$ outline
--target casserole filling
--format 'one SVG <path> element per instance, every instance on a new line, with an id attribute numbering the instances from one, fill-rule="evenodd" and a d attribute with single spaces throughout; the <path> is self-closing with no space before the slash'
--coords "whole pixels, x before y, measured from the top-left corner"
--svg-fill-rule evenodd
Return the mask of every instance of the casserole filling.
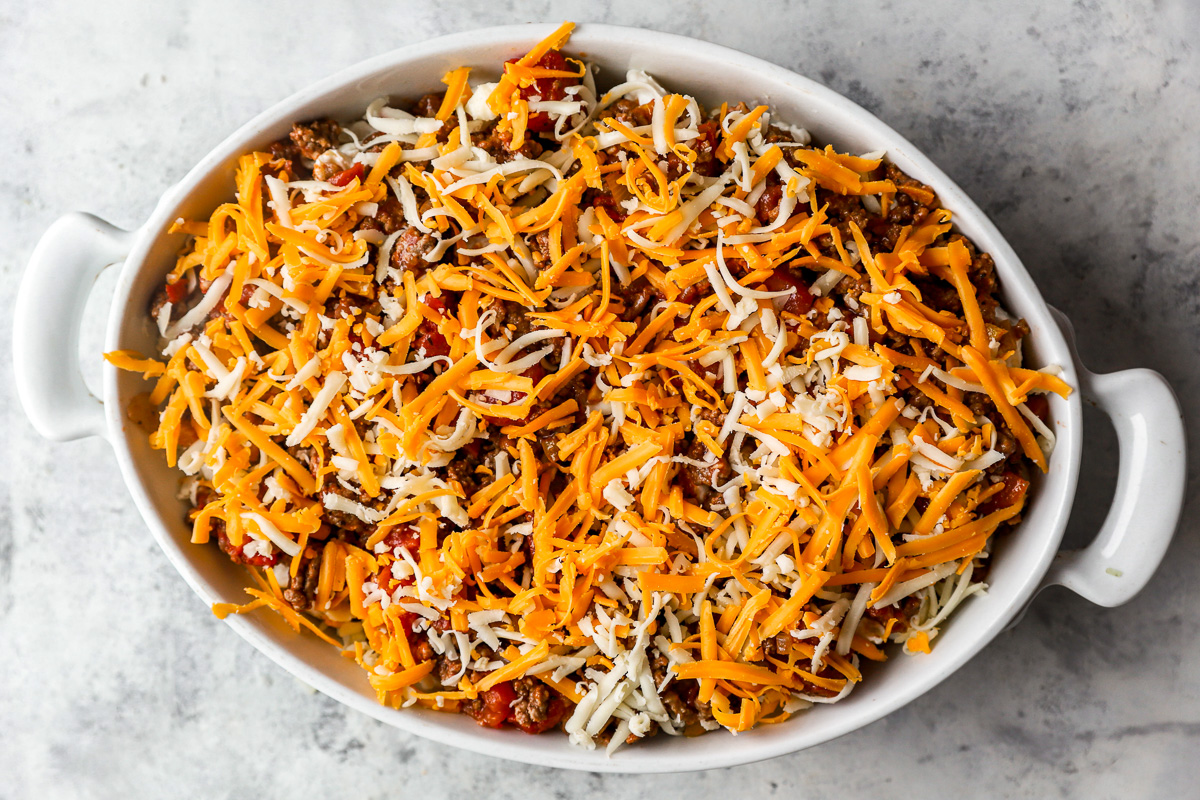
<path id="1" fill-rule="evenodd" d="M 875 154 L 851 155 L 812 144 L 808 133 L 743 102 L 708 109 L 635 69 L 606 93 L 597 90 L 590 66 L 561 52 L 572 26 L 566 25 L 487 82 L 461 67 L 444 76 L 445 89 L 404 108 L 379 98 L 353 123 L 319 120 L 237 163 L 236 196 L 204 221 L 176 221 L 189 240 L 150 310 L 164 344 L 160 359 L 120 350 L 105 358 L 154 380 L 151 442 L 181 474 L 195 544 L 219 547 L 255 577 L 246 605 L 216 605 L 218 616 L 269 607 L 358 662 L 383 703 L 466 712 L 483 726 L 565 731 L 576 745 L 614 748 L 655 735 L 746 730 L 846 696 L 893 642 L 909 653 L 928 652 L 946 618 L 983 584 L 992 542 L 1020 519 L 1033 472 L 1045 470 L 1053 442 L 1045 394 L 1071 392 L 1053 369 L 1021 364 L 1027 325 L 1001 309 L 993 261 L 955 231 L 933 192 Z"/>

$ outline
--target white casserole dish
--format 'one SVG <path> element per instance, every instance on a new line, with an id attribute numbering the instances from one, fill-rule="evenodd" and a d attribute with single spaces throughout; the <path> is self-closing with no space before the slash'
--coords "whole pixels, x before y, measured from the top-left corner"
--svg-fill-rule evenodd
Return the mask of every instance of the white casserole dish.
<path id="1" fill-rule="evenodd" d="M 902 170 L 935 188 L 960 230 L 995 259 L 1008 309 L 1027 320 L 1032 330 L 1027 357 L 1036 365 L 1059 363 L 1069 384 L 1082 389 L 1066 400 L 1051 396 L 1051 414 L 1059 442 L 1019 529 L 996 547 L 988 579 L 990 591 L 964 605 L 946 627 L 931 655 L 895 658 L 875 668 L 846 700 L 734 737 L 722 732 L 691 739 L 662 736 L 613 756 L 570 747 L 565 736 L 482 729 L 466 716 L 380 707 L 360 668 L 314 637 L 296 635 L 270 613 L 230 617 L 227 624 L 288 672 L 345 704 L 409 732 L 481 753 L 547 766 L 609 772 L 669 772 L 733 766 L 803 749 L 852 731 L 915 699 L 952 673 L 1006 627 L 1044 586 L 1062 584 L 1096 603 L 1111 606 L 1126 602 L 1149 581 L 1173 534 L 1183 498 L 1185 467 L 1184 434 L 1178 402 L 1162 377 L 1148 369 L 1093 376 L 1074 357 L 1068 324 L 1046 305 L 1015 253 L 975 204 L 911 144 L 859 106 L 818 84 L 757 58 L 716 45 L 658 32 L 588 24 L 577 29 L 567 49 L 598 64 L 609 78 L 633 66 L 648 71 L 668 87 L 694 93 L 703 101 L 738 99 L 771 103 L 779 119 L 809 128 L 816 141 L 857 153 L 883 149 Z M 151 296 L 174 261 L 184 237 L 165 232 L 175 218 L 202 218 L 233 194 L 233 168 L 237 156 L 286 135 L 293 122 L 325 116 L 354 117 L 375 97 L 414 98 L 437 87 L 446 70 L 463 64 L 491 71 L 550 32 L 551 26 L 531 25 L 485 29 L 439 38 L 373 58 L 305 89 L 263 113 L 222 142 L 163 197 L 148 221 L 136 231 L 121 231 L 89 215 L 71 214 L 53 224 L 36 248 L 19 290 L 14 335 L 17 390 L 35 428 L 56 441 L 94 435 L 108 439 L 137 506 L 166 555 L 205 603 L 242 601 L 247 577 L 216 548 L 190 545 L 184 505 L 176 497 L 178 477 L 125 414 L 131 398 L 145 387 L 138 377 L 104 365 L 102 403 L 90 395 L 80 375 L 77 360 L 78 321 L 96 276 L 108 264 L 123 261 L 108 322 L 106 348 L 153 352 L 156 335 L 146 313 Z M 1082 444 L 1081 395 L 1111 415 L 1120 441 L 1120 472 L 1112 510 L 1092 545 L 1081 551 L 1058 553 L 1075 492 Z"/>

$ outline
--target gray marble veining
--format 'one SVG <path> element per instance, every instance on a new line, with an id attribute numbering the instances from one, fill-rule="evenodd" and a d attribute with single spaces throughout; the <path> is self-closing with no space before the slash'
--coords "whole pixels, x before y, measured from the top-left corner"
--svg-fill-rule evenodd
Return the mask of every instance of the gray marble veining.
<path id="1" fill-rule="evenodd" d="M 659 3 L 628 0 L 420 3 L 164 3 L 0 2 L 0 228 L 6 232 L 0 263 L 4 308 L 40 232 L 61 212 L 82 208 L 129 228 L 142 222 L 160 194 L 227 132 L 278 98 L 369 54 L 455 30 L 520 21 L 597 20 L 669 30 L 745 49 L 821 81 L 866 106 L 923 148 L 993 216 L 1052 302 L 1073 318 L 1087 363 L 1098 372 L 1145 365 L 1166 373 L 1184 402 L 1191 431 L 1200 420 L 1200 246 L 1195 169 L 1200 156 L 1200 9 L 1186 0 L 1049 3 L 812 3 L 783 0 Z M 1194 467 L 1182 527 L 1155 582 L 1127 607 L 1104 611 L 1058 589 L 1042 595 L 1022 624 L 927 696 L 870 727 L 814 750 L 757 765 L 680 777 L 605 777 L 537 769 L 454 751 L 398 732 L 313 693 L 262 658 L 211 615 L 179 579 L 145 531 L 101 441 L 48 445 L 30 429 L 7 379 L 0 387 L 0 761 L 0 798 L 329 796 L 582 797 L 874 796 L 1200 797 L 1194 773 L 1200 737 L 1200 551 Z M 1089 415 L 1086 469 L 1069 538 L 1084 542 L 1101 521 L 1115 480 L 1116 442 L 1102 417 Z M 0 325 L 0 372 L 10 363 L 11 330 Z"/>

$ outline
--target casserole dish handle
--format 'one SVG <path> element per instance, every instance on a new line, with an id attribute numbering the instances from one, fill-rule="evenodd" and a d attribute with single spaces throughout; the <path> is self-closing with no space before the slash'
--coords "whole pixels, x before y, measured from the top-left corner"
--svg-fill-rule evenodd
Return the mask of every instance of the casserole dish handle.
<path id="1" fill-rule="evenodd" d="M 1072 351 L 1083 397 L 1108 415 L 1118 436 L 1119 456 L 1117 483 L 1108 515 L 1091 544 L 1081 550 L 1059 552 L 1040 588 L 1058 584 L 1101 606 L 1112 607 L 1129 601 L 1148 584 L 1164 556 L 1179 520 L 1186 486 L 1186 436 L 1179 402 L 1167 381 L 1158 373 L 1144 368 L 1105 374 L 1092 374 L 1080 362 L 1075 346 L 1073 329 L 1066 317 L 1052 308 Z"/>
<path id="2" fill-rule="evenodd" d="M 35 247 L 19 287 L 14 311 L 13 360 L 17 391 L 25 411 L 37 431 L 49 439 L 61 441 L 106 433 L 103 404 L 88 390 L 79 367 L 78 339 L 82 314 L 96 278 L 104 268 L 125 258 L 133 235 L 89 214 L 72 213 L 55 220 Z"/>

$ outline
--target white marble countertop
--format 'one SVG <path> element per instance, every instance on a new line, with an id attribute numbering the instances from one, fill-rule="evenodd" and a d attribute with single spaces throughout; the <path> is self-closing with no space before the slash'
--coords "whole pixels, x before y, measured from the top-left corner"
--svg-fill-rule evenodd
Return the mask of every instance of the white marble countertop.
<path id="1" fill-rule="evenodd" d="M 85 209 L 129 228 L 142 222 L 161 193 L 232 129 L 273 101 L 361 57 L 454 30 L 519 21 L 597 20 L 675 31 L 751 51 L 849 95 L 916 142 L 990 213 L 1052 301 L 1074 320 L 1088 364 L 1098 372 L 1145 365 L 1165 373 L 1183 399 L 1190 428 L 1200 422 L 1200 249 L 1195 171 L 1200 155 L 1200 11 L 1186 0 L 1094 3 L 810 3 L 779 0 L 667 4 L 641 0 L 376 3 L 164 3 L 0 2 L 0 229 L 7 231 L 0 259 L 4 308 L 39 234 L 63 211 Z M 1200 732 L 1200 534 L 1194 468 L 1182 527 L 1155 582 L 1128 606 L 1105 611 L 1059 589 L 1043 594 L 1022 624 L 928 695 L 882 721 L 818 749 L 752 766 L 677 777 L 629 777 L 558 773 L 459 752 L 406 735 L 344 708 L 294 681 L 211 616 L 175 573 L 146 532 L 102 441 L 47 445 L 25 422 L 9 379 L 0 384 L 0 638 L 0 798 L 325 796 L 578 797 L 609 792 L 622 797 L 830 796 L 1195 797 Z M 1069 537 L 1082 542 L 1099 525 L 1115 479 L 1115 441 L 1105 421 L 1091 415 L 1084 477 Z M 1 325 L 0 370 L 9 371 L 11 330 Z"/>

